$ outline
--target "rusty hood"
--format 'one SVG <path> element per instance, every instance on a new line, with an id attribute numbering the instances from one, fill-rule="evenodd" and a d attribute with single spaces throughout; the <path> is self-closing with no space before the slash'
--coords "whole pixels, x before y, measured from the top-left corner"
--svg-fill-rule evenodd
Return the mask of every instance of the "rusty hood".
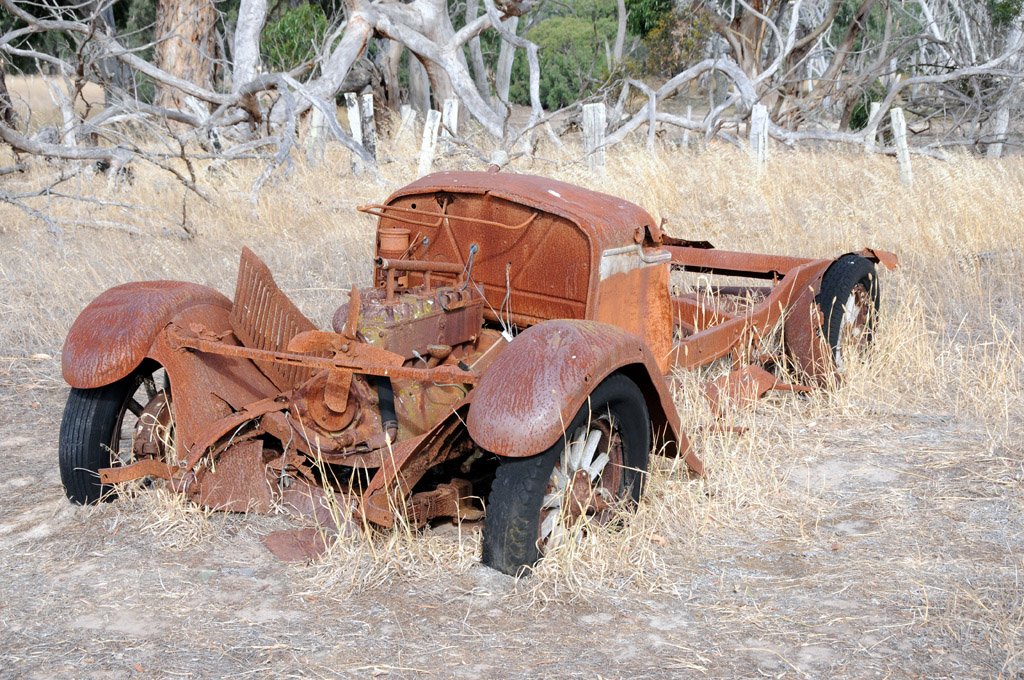
<path id="1" fill-rule="evenodd" d="M 490 172 L 446 171 L 427 175 L 398 190 L 387 199 L 387 205 L 404 196 L 443 192 L 481 195 L 488 194 L 565 218 L 575 223 L 587 236 L 598 252 L 635 243 L 638 228 L 642 237 L 644 230 L 660 239 L 660 231 L 653 217 L 642 208 L 624 199 L 541 176 Z"/>

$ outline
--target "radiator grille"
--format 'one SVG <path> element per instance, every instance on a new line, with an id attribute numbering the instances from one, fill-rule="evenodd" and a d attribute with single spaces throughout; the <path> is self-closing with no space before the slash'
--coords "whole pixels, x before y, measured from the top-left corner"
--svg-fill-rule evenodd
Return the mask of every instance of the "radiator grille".
<path id="1" fill-rule="evenodd" d="M 245 346 L 272 351 L 286 351 L 289 340 L 299 333 L 317 329 L 285 295 L 274 282 L 268 267 L 249 249 L 243 247 L 233 305 L 230 320 L 234 334 Z M 257 366 L 281 391 L 291 390 L 309 378 L 313 372 L 311 368 L 266 362 L 256 361 Z"/>

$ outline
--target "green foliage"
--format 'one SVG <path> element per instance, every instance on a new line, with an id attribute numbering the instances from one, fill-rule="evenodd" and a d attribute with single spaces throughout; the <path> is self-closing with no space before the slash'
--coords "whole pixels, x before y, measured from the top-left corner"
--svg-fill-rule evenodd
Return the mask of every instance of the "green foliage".
<path id="1" fill-rule="evenodd" d="M 857 37 L 852 48 L 856 52 L 875 49 L 883 43 L 886 29 L 886 10 L 885 3 L 875 3 L 868 13 L 863 24 L 861 33 Z M 833 42 L 838 43 L 846 34 L 851 24 L 855 22 L 857 12 L 861 5 L 861 0 L 844 0 L 830 30 Z"/>
<path id="2" fill-rule="evenodd" d="M 664 23 L 671 20 L 674 10 L 674 0 L 626 0 L 625 4 L 629 13 L 627 27 L 630 32 L 641 37 L 646 37 Z"/>
<path id="3" fill-rule="evenodd" d="M 676 74 L 700 58 L 704 48 L 713 33 L 713 28 L 709 16 L 705 10 L 691 6 L 678 13 L 673 12 L 662 16 L 658 23 L 643 39 L 647 52 L 643 67 L 646 73 L 658 75 Z"/>
<path id="4" fill-rule="evenodd" d="M 54 31 L 36 34 L 31 34 L 14 42 L 13 46 L 35 50 L 63 58 L 67 58 L 75 52 L 75 44 L 72 40 L 70 35 L 64 32 Z M 7 72 L 35 72 L 37 64 L 35 60 L 30 58 L 4 54 L 0 56 L 4 61 Z M 25 26 L 24 22 L 4 10 L 0 14 L 0 32 L 5 33 Z M 33 10 L 29 8 L 35 14 L 46 17 L 48 13 L 44 10 Z"/>
<path id="5" fill-rule="evenodd" d="M 885 97 L 886 91 L 880 81 L 875 81 L 858 99 L 851 111 L 849 122 L 849 129 L 853 131 L 864 129 L 870 121 L 870 104 L 874 102 L 880 102 Z"/>
<path id="6" fill-rule="evenodd" d="M 548 109 L 561 108 L 585 96 L 607 79 L 608 73 L 605 46 L 614 42 L 617 25 L 615 0 L 576 0 L 573 4 L 574 14 L 553 16 L 536 24 L 527 37 L 538 45 L 541 74 L 540 93 L 543 106 Z M 514 103 L 529 105 L 529 72 L 525 52 L 516 51 L 509 97 Z"/>
<path id="7" fill-rule="evenodd" d="M 987 0 L 987 4 L 992 18 L 993 26 L 1000 27 L 1010 23 L 1019 16 L 1024 8 L 1024 0 Z"/>
<path id="8" fill-rule="evenodd" d="M 320 6 L 307 3 L 302 3 L 293 9 L 285 11 L 278 20 L 268 24 L 264 27 L 261 38 L 261 46 L 264 62 L 268 69 L 275 71 L 288 71 L 313 59 L 326 33 L 328 20 Z"/>

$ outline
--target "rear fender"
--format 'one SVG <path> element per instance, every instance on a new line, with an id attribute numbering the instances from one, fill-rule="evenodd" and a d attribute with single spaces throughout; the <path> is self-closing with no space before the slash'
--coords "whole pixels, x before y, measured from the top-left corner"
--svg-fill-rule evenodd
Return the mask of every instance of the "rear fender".
<path id="1" fill-rule="evenodd" d="M 668 387 L 649 348 L 636 336 L 612 325 L 592 321 L 554 320 L 540 323 L 521 333 L 491 364 L 472 393 L 472 400 L 466 422 L 470 437 L 483 449 L 505 457 L 526 457 L 542 452 L 556 443 L 594 388 L 612 372 L 621 371 L 630 377 L 644 393 L 655 432 L 663 437 L 665 453 L 684 456 L 693 471 L 701 473 L 702 467 L 681 430 L 679 418 Z"/>

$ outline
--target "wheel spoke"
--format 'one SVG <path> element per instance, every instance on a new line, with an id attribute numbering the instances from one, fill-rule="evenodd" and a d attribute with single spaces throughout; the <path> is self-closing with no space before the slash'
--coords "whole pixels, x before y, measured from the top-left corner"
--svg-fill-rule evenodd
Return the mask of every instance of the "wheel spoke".
<path id="1" fill-rule="evenodd" d="M 546 516 L 541 525 L 540 532 L 540 537 L 541 541 L 549 537 L 554 529 L 558 524 L 561 513 L 559 509 L 554 509 Z"/>
<path id="2" fill-rule="evenodd" d="M 555 485 L 556 491 L 562 491 L 568 486 L 569 478 L 557 465 L 553 470 L 552 479 Z"/>
<path id="3" fill-rule="evenodd" d="M 144 376 L 143 382 L 147 394 L 148 400 L 152 400 L 156 396 L 157 392 L 155 381 L 152 375 Z"/>
<path id="4" fill-rule="evenodd" d="M 566 455 L 567 469 L 567 474 L 571 474 L 580 468 L 580 457 L 583 451 L 585 444 L 585 433 L 581 427 L 574 436 L 567 449 Z"/>
<path id="5" fill-rule="evenodd" d="M 844 305 L 843 310 L 842 324 L 856 325 L 859 315 L 859 310 L 855 293 L 851 294 Z"/>
<path id="6" fill-rule="evenodd" d="M 144 409 L 144 406 L 136 400 L 135 401 L 134 397 L 128 400 L 127 406 L 128 410 L 133 413 L 136 417 L 140 417 Z"/>
<path id="7" fill-rule="evenodd" d="M 555 493 L 545 494 L 542 502 L 541 509 L 552 509 L 560 507 L 562 498 L 561 494 Z"/>
<path id="8" fill-rule="evenodd" d="M 565 528 L 561 522 L 557 522 L 554 526 L 547 544 L 547 548 L 550 549 L 554 548 L 560 545 L 566 532 L 565 533 Z"/>
<path id="9" fill-rule="evenodd" d="M 602 432 L 598 429 L 594 429 L 589 434 L 579 459 L 577 469 L 588 469 L 592 463 L 601 438 Z"/>
<path id="10" fill-rule="evenodd" d="M 610 459 L 608 453 L 604 452 L 599 455 L 587 469 L 590 476 L 591 481 L 595 481 L 597 478 L 603 471 Z"/>

